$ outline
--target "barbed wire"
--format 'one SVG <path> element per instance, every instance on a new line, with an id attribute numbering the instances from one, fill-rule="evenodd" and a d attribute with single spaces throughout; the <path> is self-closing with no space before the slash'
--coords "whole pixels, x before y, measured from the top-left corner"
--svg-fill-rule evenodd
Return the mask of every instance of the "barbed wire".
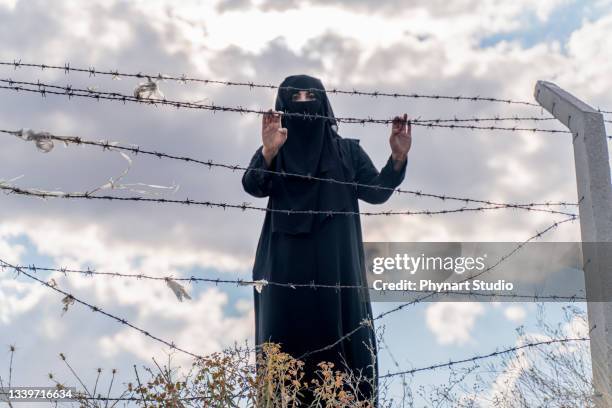
<path id="1" fill-rule="evenodd" d="M 197 164 L 212 168 L 220 168 L 235 171 L 253 171 L 285 177 L 293 177 L 341 185 L 346 185 L 356 188 L 368 188 L 376 190 L 390 191 L 400 194 L 408 194 L 420 197 L 434 198 L 444 201 L 458 201 L 466 203 L 483 204 L 489 206 L 504 206 L 504 208 L 511 208 L 566 215 L 573 215 L 566 212 L 539 208 L 535 207 L 568 206 L 577 206 L 577 203 L 561 202 L 527 203 L 505 203 L 488 200 L 484 200 L 428 193 L 412 190 L 360 183 L 352 181 L 345 181 L 287 172 L 281 172 L 273 170 L 235 165 L 207 160 L 196 159 L 191 157 L 174 155 L 161 152 L 143 149 L 139 146 L 132 145 L 126 146 L 116 142 L 87 140 L 80 137 L 55 135 L 48 132 L 39 133 L 40 139 L 58 141 L 68 144 L 85 145 L 99 147 L 105 150 L 118 150 L 128 152 L 136 155 L 140 154 Z M 10 130 L 0 129 L 0 133 L 7 134 L 23 138 L 23 130 Z"/>
<path id="2" fill-rule="evenodd" d="M 92 277 L 96 275 L 113 277 L 143 279 L 147 280 L 162 281 L 205 282 L 217 285 L 222 284 L 232 284 L 238 286 L 273 286 L 284 287 L 293 289 L 300 288 L 310 288 L 317 289 L 322 288 L 339 290 L 342 289 L 368 289 L 368 286 L 356 285 L 326 284 L 315 284 L 314 281 L 310 283 L 283 283 L 265 280 L 231 279 L 216 278 L 188 277 L 183 278 L 170 276 L 162 277 L 143 274 L 130 274 L 114 272 L 99 272 L 93 269 L 79 269 L 43 267 L 34 265 L 19 265 L 20 268 L 30 270 L 34 272 L 40 271 L 79 274 Z"/>
<path id="3" fill-rule="evenodd" d="M 449 368 L 458 365 L 470 363 L 493 358 L 527 349 L 539 348 L 545 346 L 590 341 L 590 337 L 568 337 L 531 342 L 482 355 L 476 355 L 467 358 L 445 362 L 417 368 L 379 375 L 379 379 L 408 375 L 412 375 L 423 372 L 436 370 L 442 368 Z M 80 400 L 97 401 L 159 401 L 159 399 L 138 397 L 104 397 L 100 396 L 94 397 L 78 393 L 76 397 Z M 210 396 L 191 396 L 187 397 L 171 398 L 173 402 L 179 402 L 202 400 L 210 399 Z"/>
<path id="4" fill-rule="evenodd" d="M 239 106 L 228 106 L 162 99 L 150 98 L 140 98 L 115 92 L 107 92 L 90 89 L 75 88 L 69 85 L 65 86 L 52 85 L 40 82 L 15 81 L 11 79 L 0 79 L 0 83 L 5 83 L 9 86 L 0 86 L 0 89 L 6 89 L 21 92 L 37 93 L 44 97 L 48 94 L 67 96 L 68 98 L 79 97 L 101 100 L 108 100 L 153 105 L 163 105 L 182 108 L 239 113 L 265 115 L 267 111 L 259 109 L 250 109 Z M 413 125 L 428 128 L 439 128 L 496 131 L 494 130 L 511 131 L 520 131 L 550 133 L 571 133 L 570 131 L 553 129 L 529 128 L 514 126 L 510 127 L 448 124 L 436 123 L 428 121 L 411 120 L 407 121 Z M 391 124 L 394 120 L 393 118 L 385 119 L 367 117 L 363 118 L 351 117 L 329 117 L 324 115 L 284 112 L 283 115 L 289 117 L 296 117 L 313 120 L 320 119 L 334 120 L 339 123 L 362 124 Z M 21 85 L 29 86 L 37 88 L 27 88 Z"/>
<path id="5" fill-rule="evenodd" d="M 38 68 L 42 70 L 60 70 L 67 74 L 74 72 L 87 73 L 90 77 L 98 75 L 109 76 L 115 79 L 119 79 L 123 77 L 130 78 L 149 79 L 173 81 L 185 84 L 189 82 L 197 83 L 244 87 L 251 89 L 259 88 L 268 89 L 278 89 L 297 90 L 303 88 L 287 87 L 280 87 L 275 85 L 258 83 L 247 81 L 235 81 L 215 80 L 190 77 L 184 74 L 180 75 L 150 74 L 140 72 L 136 73 L 128 73 L 117 70 L 98 70 L 93 67 L 86 68 L 80 67 L 72 67 L 69 62 L 62 65 L 43 64 L 35 63 L 24 63 L 19 60 L 15 60 L 11 62 L 5 61 L 0 61 L 0 66 L 12 66 L 15 70 L 22 67 L 33 68 Z M 538 104 L 527 101 L 481 96 L 445 95 L 388 92 L 378 91 L 363 91 L 355 89 L 347 90 L 334 88 L 325 90 L 328 94 L 343 94 L 359 96 L 405 98 L 462 101 L 469 101 L 473 102 L 477 101 L 492 102 L 540 107 Z M 310 89 L 310 91 L 318 92 L 318 89 Z"/>
<path id="6" fill-rule="evenodd" d="M 458 282 L 459 283 L 470 281 L 485 274 L 490 272 L 515 254 L 530 242 L 543 237 L 544 235 L 557 228 L 564 223 L 575 221 L 578 217 L 574 216 L 558 221 L 556 221 L 543 230 L 536 233 L 520 243 L 508 253 L 499 258 L 497 262 L 477 273 Z M 398 311 L 414 303 L 409 301 L 409 303 L 397 306 L 398 307 L 382 313 L 377 317 L 381 318 Z M 416 303 L 424 301 L 437 293 L 438 292 L 430 292 L 429 294 L 414 301 Z"/>
<path id="7" fill-rule="evenodd" d="M 529 117 L 514 115 L 516 116 L 504 116 L 482 117 L 463 117 L 443 118 L 439 118 L 423 119 L 417 116 L 418 122 L 431 122 L 435 123 L 456 122 L 489 122 L 510 121 L 514 121 L 518 122 L 523 121 L 556 121 L 557 119 L 553 117 L 539 117 L 527 116 Z M 604 123 L 612 123 L 612 120 L 604 119 Z"/>
<path id="8" fill-rule="evenodd" d="M 374 322 L 399 311 L 405 308 L 422 302 L 429 298 L 436 296 L 439 292 L 433 291 L 426 295 L 408 302 L 401 304 L 396 307 L 379 314 L 374 318 L 362 320 L 358 326 L 341 336 L 334 342 L 322 347 L 306 353 L 302 354 L 299 359 L 321 352 L 329 350 L 352 336 L 365 327 L 372 327 Z M 543 236 L 558 227 L 558 226 L 567 222 L 573 221 L 578 217 L 574 216 L 554 223 L 548 227 L 523 241 L 517 245 L 514 249 L 507 254 L 503 256 L 494 264 L 483 270 L 479 275 L 491 271 L 513 255 L 528 243 Z M 467 281 L 475 278 L 476 276 L 465 278 L 462 282 Z"/>
<path id="9" fill-rule="evenodd" d="M 503 116 L 481 117 L 458 117 L 454 116 L 453 118 L 422 118 L 420 117 L 414 118 L 420 122 L 432 122 L 436 123 L 457 122 L 488 122 L 511 121 L 554 121 L 558 119 L 551 117 L 544 117 L 524 116 L 520 116 L 516 115 L 514 116 Z"/>
<path id="10" fill-rule="evenodd" d="M 22 267 L 17 265 L 13 265 L 1 259 L 0 260 L 0 266 L 3 268 L 7 267 L 36 281 L 65 296 L 70 299 L 90 308 L 92 311 L 100 313 L 145 335 L 153 339 L 174 349 L 199 359 L 203 357 L 176 346 L 173 342 L 166 341 L 128 322 L 126 319 L 120 318 L 107 312 L 96 306 L 75 297 L 71 294 L 56 287 L 56 284 L 51 284 L 40 279 L 26 272 L 25 269 L 49 270 L 52 268 Z M 476 356 L 471 358 L 458 361 L 432 365 L 427 367 L 383 375 L 381 378 L 402 375 L 444 367 L 491 357 L 513 351 L 511 348 L 505 351 L 499 351 L 482 356 Z M 372 325 L 374 320 L 377 320 L 389 314 L 402 309 L 409 304 L 403 304 L 394 309 L 380 314 L 375 318 L 370 321 L 365 321 L 356 328 L 331 345 L 304 354 L 297 359 L 300 359 L 332 347 L 339 342 L 349 337 L 362 327 Z M 569 219 L 555 223 L 543 231 L 539 232 L 522 243 L 507 255 L 501 258 L 498 262 L 487 269 L 490 270 L 494 268 L 517 251 L 528 242 L 544 234 L 560 224 L 571 220 Z M 522 346 L 517 349 L 536 346 L 535 344 Z M 414 304 L 423 300 L 422 298 L 409 303 Z M 549 342 L 559 342 L 562 340 L 552 340 Z M 90 270 L 85 273 L 91 273 Z"/>
<path id="11" fill-rule="evenodd" d="M 575 338 L 563 338 L 529 343 L 493 352 L 483 355 L 477 355 L 472 357 L 459 360 L 451 361 L 413 369 L 385 374 L 380 376 L 379 378 L 386 378 L 404 375 L 409 375 L 425 371 L 429 371 L 441 368 L 447 368 L 458 364 L 471 363 L 481 360 L 495 357 L 511 353 L 525 349 L 534 348 L 546 345 L 558 344 L 583 341 L 589 341 L 591 337 L 579 337 Z"/>
<path id="12" fill-rule="evenodd" d="M 118 317 L 106 311 L 99 307 L 82 300 L 76 297 L 70 293 L 58 288 L 55 282 L 51 283 L 47 282 L 32 275 L 25 271 L 27 269 L 36 271 L 39 270 L 50 270 L 50 268 L 33 267 L 31 266 L 25 267 L 11 264 L 0 258 L 0 269 L 8 268 L 16 271 L 18 275 L 22 274 L 65 296 L 65 298 L 70 299 L 70 303 L 76 302 L 91 309 L 93 311 L 101 314 L 135 330 L 148 337 L 173 349 L 181 352 L 199 360 L 204 358 L 204 357 L 177 346 L 173 341 L 168 341 L 154 335 L 147 331 L 128 322 L 126 319 Z M 539 345 L 563 342 L 563 338 L 546 342 L 532 343 L 515 348 L 491 353 L 487 355 L 480 356 L 476 356 L 466 359 L 437 364 L 426 367 L 382 375 L 380 378 L 383 378 L 407 374 L 413 374 L 417 372 L 431 370 L 443 367 L 449 367 L 453 365 L 484 359 L 526 348 L 534 347 Z M 87 397 L 87 399 L 96 399 L 104 397 Z M 258 348 L 246 350 L 250 353 Z M 188 399 L 198 399 L 198 397 L 192 397 Z M 116 398 L 112 400 L 118 400 L 121 398 Z M 565 340 L 572 341 L 570 338 Z"/>
<path id="13" fill-rule="evenodd" d="M 548 340 L 536 342 L 532 342 L 483 355 L 476 355 L 468 358 L 441 363 L 423 367 L 380 375 L 379 378 L 387 378 L 406 375 L 411 375 L 422 372 L 431 371 L 442 368 L 449 368 L 457 365 L 475 362 L 517 352 L 526 349 L 538 348 L 558 344 L 562 344 L 589 341 L 591 337 L 576 337 L 572 338 L 564 338 Z M 105 397 L 99 396 L 95 397 L 86 395 L 79 392 L 76 397 L 80 400 L 95 401 L 155 401 L 160 401 L 155 398 L 131 397 Z M 192 396 L 188 397 L 171 398 L 171 402 L 181 402 L 203 400 L 211 399 L 213 397 L 207 396 Z"/>
<path id="14" fill-rule="evenodd" d="M 110 76 L 114 79 L 128 78 L 151 79 L 177 82 L 185 84 L 189 82 L 218 85 L 247 87 L 251 89 L 259 88 L 272 89 L 300 90 L 303 88 L 287 87 L 282 87 L 271 84 L 256 83 L 251 81 L 234 81 L 214 80 L 190 77 L 184 74 L 180 75 L 150 74 L 140 72 L 136 73 L 128 73 L 117 70 L 98 70 L 93 67 L 86 68 L 78 67 L 73 67 L 68 63 L 60 65 L 33 63 L 25 63 L 20 60 L 0 61 L 0 66 L 12 66 L 16 70 L 23 67 L 55 70 L 60 70 L 67 74 L 74 72 L 87 73 L 90 77 L 98 75 Z M 509 104 L 517 104 L 542 108 L 539 104 L 527 101 L 489 97 L 454 95 L 443 95 L 408 93 L 397 93 L 377 91 L 344 90 L 333 88 L 325 91 L 331 94 L 344 94 L 360 96 L 426 99 L 461 101 L 475 101 L 498 102 Z M 521 118 L 517 120 L 552 120 L 555 118 Z M 612 114 L 612 111 L 597 108 L 597 111 L 603 114 Z M 476 119 L 476 121 L 491 120 L 500 120 L 498 119 Z M 320 91 L 317 89 L 308 89 L 312 91 Z M 516 118 L 510 118 L 506 120 L 516 120 Z M 612 123 L 609 119 L 605 123 Z M 464 121 L 473 121 L 466 118 Z"/>
<path id="15" fill-rule="evenodd" d="M 202 359 L 204 357 L 177 346 L 174 342 L 168 341 L 152 334 L 148 331 L 136 326 L 125 319 L 105 311 L 100 307 L 89 303 L 76 297 L 70 293 L 63 290 L 50 283 L 36 277 L 29 273 L 23 268 L 16 265 L 13 265 L 2 259 L 0 259 L 0 269 L 9 268 L 33 280 L 37 281 L 47 287 L 63 295 L 72 302 L 76 302 L 91 309 L 93 312 L 101 314 L 137 331 L 146 336 L 173 349 L 181 352 L 197 359 Z"/>
<path id="16" fill-rule="evenodd" d="M 30 270 L 36 273 L 39 270 L 64 272 L 65 273 L 70 271 L 89 274 L 102 274 L 89 271 L 70 270 L 63 268 L 58 269 L 32 266 L 22 266 L 9 263 L 0 258 L 0 268 L 4 269 L 8 268 L 16 271 L 18 275 L 22 274 L 65 296 L 65 298 L 71 299 L 69 303 L 76 302 L 91 309 L 93 311 L 101 314 L 133 329 L 148 337 L 173 349 L 179 351 L 197 359 L 202 359 L 204 357 L 184 349 L 178 346 L 172 341 L 168 341 L 156 336 L 145 330 L 130 323 L 125 319 L 105 311 L 100 307 L 89 303 L 76 297 L 70 293 L 58 288 L 56 282 L 50 283 L 45 281 L 25 271 Z M 131 275 L 131 277 L 155 279 L 166 279 L 164 278 L 148 277 L 145 275 Z M 247 350 L 251 352 L 255 350 L 261 345 L 257 345 L 253 350 Z M 179 278 L 172 278 L 175 280 L 182 280 Z M 185 280 L 192 280 L 192 278 L 185 278 Z M 416 371 L 422 371 L 425 369 L 420 369 Z M 286 286 L 284 283 L 280 286 Z M 113 275 L 120 276 L 118 275 L 113 273 Z M 109 273 L 103 273 L 106 275 Z"/>
<path id="17" fill-rule="evenodd" d="M 91 268 L 83 269 L 73 269 L 65 267 L 54 268 L 35 265 L 17 265 L 16 267 L 29 270 L 35 273 L 40 271 L 51 272 L 58 272 L 65 275 L 70 274 L 84 275 L 89 277 L 98 276 L 122 278 L 142 279 L 156 281 L 163 281 L 190 282 L 195 283 L 202 282 L 214 284 L 216 286 L 223 284 L 229 284 L 239 286 L 250 286 L 259 287 L 261 291 L 265 286 L 273 286 L 294 289 L 300 288 L 321 289 L 332 289 L 338 291 L 342 289 L 351 289 L 368 290 L 373 289 L 366 285 L 341 285 L 340 283 L 332 284 L 319 284 L 314 282 L 306 283 L 277 282 L 266 280 L 233 279 L 198 277 L 151 276 L 144 274 L 131 274 L 115 272 L 101 272 Z M 447 295 L 460 295 L 465 296 L 501 298 L 541 300 L 568 301 L 572 302 L 586 300 L 585 296 L 541 295 L 537 294 L 497 293 L 490 294 L 485 293 L 445 290 L 436 293 Z M 424 291 L 412 290 L 406 290 L 406 292 L 420 293 Z"/>
<path id="18" fill-rule="evenodd" d="M 182 349 L 175 346 L 173 342 L 169 342 L 152 335 L 146 331 L 135 326 L 122 319 L 102 310 L 98 307 L 91 305 L 52 285 L 33 276 L 25 271 L 23 267 L 12 265 L 1 259 L 0 260 L 0 266 L 13 269 L 47 286 L 84 305 L 90 307 L 94 312 L 99 312 L 148 336 L 160 342 L 194 357 L 202 357 Z M 382 313 L 370 320 L 364 320 L 355 328 L 341 337 L 333 343 L 318 349 L 303 354 L 297 359 L 302 359 L 313 354 L 333 348 L 336 345 L 350 337 L 362 328 L 367 326 L 371 326 L 373 322 L 407 307 L 421 302 L 430 297 L 442 293 L 440 292 L 432 292 L 425 296 L 403 304 Z M 577 219 L 574 217 L 570 218 L 554 223 L 543 231 L 539 232 L 521 243 L 509 253 L 500 258 L 497 262 L 483 271 L 480 275 L 493 269 L 503 262 L 519 250 L 529 242 L 537 238 L 541 238 L 545 234 L 563 223 Z M 262 281 L 251 281 L 256 284 Z M 477 276 L 465 279 L 468 280 L 473 279 Z M 45 268 L 37 268 L 41 271 Z M 262 346 L 256 344 L 256 348 Z M 185 278 L 190 280 L 192 278 Z"/>
<path id="19" fill-rule="evenodd" d="M 97 99 L 117 100 L 150 104 L 159 104 L 180 107 L 232 112 L 265 114 L 265 111 L 223 106 L 205 105 L 188 102 L 170 101 L 163 99 L 149 99 L 145 100 L 121 94 L 54 86 L 40 83 L 14 82 L 10 80 L 7 82 L 39 87 L 39 89 L 27 89 L 12 86 L 0 88 L 18 91 L 37 92 L 44 96 L 48 93 L 62 96 L 62 93 L 50 91 L 44 88 L 63 89 L 66 96 L 90 97 Z M 130 275 L 90 271 L 44 268 L 33 266 L 13 266 L 0 259 L 1 268 L 9 267 L 91 309 L 130 327 L 167 346 L 197 358 L 203 357 L 181 348 L 129 323 L 124 319 L 115 316 L 95 306 L 76 298 L 72 295 L 54 286 L 27 273 L 23 269 L 53 270 L 64 272 L 87 273 L 161 280 L 168 280 L 168 277 L 154 277 L 143 275 Z M 572 133 L 561 130 L 512 127 L 441 125 L 445 123 L 518 120 L 547 121 L 555 118 L 515 117 L 499 118 L 416 119 L 410 121 L 417 126 L 468 129 L 546 132 L 553 133 Z M 170 202 L 189 205 L 194 204 L 215 207 L 270 211 L 271 209 L 246 205 L 185 200 L 145 199 L 138 197 L 121 197 L 78 195 L 63 193 L 59 196 L 45 192 L 34 192 L 13 187 L 1 186 L 1 188 L 16 194 L 33 195 L 44 198 L 49 197 L 76 198 L 137 201 Z M 249 82 L 220 81 L 181 77 L 153 76 L 142 74 L 128 74 L 109 71 L 97 71 L 93 68 L 85 70 L 66 66 L 47 66 L 43 64 L 0 63 L 0 65 L 28 66 L 41 68 L 62 69 L 67 73 L 71 71 L 88 72 L 91 76 L 96 74 L 144 78 L 153 78 L 186 82 L 200 82 L 233 86 L 242 86 L 278 89 L 279 87 L 272 85 L 256 84 Z M 588 341 L 588 337 L 551 340 L 531 343 L 465 359 L 447 362 L 409 370 L 385 374 L 381 378 L 410 374 L 472 362 L 518 351 L 522 349 L 567 342 Z M 353 91 L 332 89 L 326 92 L 331 93 L 359 95 L 376 97 L 381 96 L 476 101 L 501 102 L 512 104 L 521 104 L 539 107 L 539 105 L 530 102 L 474 96 L 476 97 L 392 93 Z M 451 210 L 412 212 L 384 212 L 370 213 L 322 211 L 303 211 L 310 214 L 314 213 L 350 215 L 360 215 L 431 214 L 494 209 L 489 207 L 481 207 L 473 209 L 465 208 Z M 212 167 L 222 167 L 235 170 L 252 170 L 235 166 L 219 163 L 198 161 L 194 159 L 174 157 L 169 155 L 137 148 L 119 147 L 119 149 L 140 153 L 200 163 Z M 259 281 L 225 280 L 193 277 L 189 278 L 171 278 L 172 280 L 203 281 L 214 283 L 257 284 Z M 355 118 L 335 118 L 340 123 L 375 123 L 386 124 L 391 123 L 393 119 Z M 463 199 L 404 190 L 400 192 L 451 200 L 486 203 L 494 206 L 493 203 L 483 200 Z M 574 220 L 576 216 L 570 213 L 573 217 L 556 223 L 523 243 L 488 270 L 492 269 L 519 249 L 533 238 L 540 237 L 546 232 L 562 223 Z M 529 204 L 502 204 L 507 208 L 515 208 L 528 209 L 524 206 L 555 205 L 576 205 L 567 203 L 531 203 Z M 284 284 L 273 282 L 266 282 L 266 284 L 293 287 L 312 287 L 312 284 Z M 364 288 L 361 286 L 317 285 L 315 287 L 338 288 Z M 285 114 L 289 116 L 307 117 L 312 119 L 327 118 L 319 115 Z M 87 144 L 106 147 L 94 142 L 79 139 L 79 144 Z M 393 312 L 388 311 L 371 320 L 376 320 Z M 284 213 L 300 213 L 300 211 L 286 210 L 278 210 Z M 336 180 L 321 179 L 321 181 L 344 183 Z M 356 186 L 375 188 L 380 186 L 356 185 Z M 193 397 L 180 400 L 201 399 L 201 397 Z M 118 400 L 120 399 L 100 398 L 106 400 Z M 612 111 L 599 111 L 603 113 L 612 113 Z M 475 275 L 466 280 L 474 279 Z M 563 215 L 569 213 L 557 212 Z M 612 123 L 606 119 L 605 123 Z M 612 136 L 606 136 L 611 140 Z M 553 296 L 550 298 L 562 298 Z"/>
<path id="20" fill-rule="evenodd" d="M 289 215 L 296 214 L 322 215 L 331 216 L 335 215 L 350 216 L 381 216 L 404 215 L 425 215 L 429 216 L 436 215 L 456 213 L 485 211 L 513 207 L 499 206 L 461 207 L 461 208 L 438 210 L 399 210 L 377 211 L 379 212 L 366 211 L 306 210 L 279 209 L 255 206 L 249 203 L 235 204 L 223 202 L 204 201 L 185 199 L 152 198 L 137 196 L 126 197 L 103 195 L 93 195 L 87 192 L 81 193 L 54 192 L 50 191 L 27 189 L 0 183 L 0 189 L 14 194 L 43 198 L 81 199 L 90 200 L 125 201 L 154 203 L 161 204 L 177 204 L 189 206 L 199 206 L 213 208 L 247 210 L 276 213 L 280 213 Z"/>

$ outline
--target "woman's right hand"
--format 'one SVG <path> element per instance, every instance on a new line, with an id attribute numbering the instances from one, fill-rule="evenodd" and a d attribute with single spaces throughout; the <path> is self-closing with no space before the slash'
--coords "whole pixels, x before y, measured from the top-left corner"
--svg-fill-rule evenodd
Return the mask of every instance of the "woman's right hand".
<path id="1" fill-rule="evenodd" d="M 262 140 L 263 146 L 262 153 L 269 168 L 273 159 L 287 139 L 287 129 L 281 127 L 281 112 L 274 111 L 270 109 L 263 115 L 262 124 Z"/>

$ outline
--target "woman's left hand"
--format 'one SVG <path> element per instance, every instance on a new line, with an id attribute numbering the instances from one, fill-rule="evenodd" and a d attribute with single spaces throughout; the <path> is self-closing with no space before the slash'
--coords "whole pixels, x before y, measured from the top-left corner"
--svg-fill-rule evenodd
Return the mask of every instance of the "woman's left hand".
<path id="1" fill-rule="evenodd" d="M 411 133 L 411 125 L 405 112 L 401 119 L 398 115 L 393 120 L 392 125 L 392 129 L 389 141 L 392 152 L 392 159 L 397 162 L 403 164 L 411 147 L 412 138 Z"/>

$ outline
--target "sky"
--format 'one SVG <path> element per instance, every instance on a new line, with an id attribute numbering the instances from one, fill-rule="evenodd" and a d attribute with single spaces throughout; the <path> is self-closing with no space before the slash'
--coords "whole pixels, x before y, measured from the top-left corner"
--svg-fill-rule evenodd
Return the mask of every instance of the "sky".
<path id="1" fill-rule="evenodd" d="M 76 66 L 277 84 L 287 75 L 304 73 L 319 77 L 327 88 L 450 95 L 476 95 L 532 101 L 536 80 L 552 81 L 593 106 L 612 109 L 612 61 L 604 51 L 612 48 L 612 4 L 609 0 L 477 1 L 346 1 L 256 0 L 184 1 L 55 0 L 0 0 L 0 60 Z M 1 195 L 0 259 L 13 263 L 166 276 L 205 276 L 248 279 L 263 219 L 262 213 L 155 204 L 57 200 Z M 413 142 L 403 189 L 511 202 L 577 201 L 571 137 L 565 134 L 413 128 Z M 260 143 L 260 116 L 189 110 L 22 94 L 0 89 L 0 128 L 45 130 L 57 134 L 140 145 L 148 149 L 246 166 Z M 45 385 L 49 371 L 68 381 L 72 379 L 57 355 L 63 351 L 90 385 L 98 368 L 118 368 L 120 381 L 131 381 L 133 364 L 151 364 L 151 357 L 166 359 L 168 349 L 130 329 L 76 304 L 62 315 L 61 295 L 7 269 L 0 271 L 0 357 L 0 375 L 8 375 L 8 344 L 17 346 L 12 379 L 19 384 Z M 253 337 L 252 288 L 204 284 L 186 285 L 192 299 L 180 303 L 164 283 L 37 272 L 40 279 L 54 279 L 61 288 L 186 349 L 205 354 Z M 401 367 L 416 367 L 518 344 L 517 325 L 534 326 L 535 304 L 463 303 L 426 303 L 392 315 L 383 321 L 388 349 L 380 350 L 381 371 L 394 370 L 391 354 Z M 362 217 L 364 241 L 522 241 L 560 218 L 552 214 L 502 210 L 434 216 Z M 17 186 L 64 191 L 86 191 L 105 183 L 126 169 L 123 156 L 91 147 L 58 145 L 48 154 L 13 136 L 1 135 L 0 180 L 17 179 Z M 124 182 L 180 187 L 164 197 L 265 205 L 267 201 L 246 195 L 240 183 L 241 173 L 137 156 Z M 389 117 L 406 112 L 412 117 L 433 118 L 545 115 L 538 107 L 490 103 L 331 95 L 336 116 Z M 167 98 L 265 110 L 273 105 L 274 90 L 165 82 L 158 84 Z M 0 77 L 132 93 L 139 80 L 0 66 Z M 358 139 L 379 169 L 389 156 L 388 126 L 340 124 L 340 135 Z M 361 210 L 451 209 L 452 203 L 398 194 L 379 207 L 361 203 Z M 557 228 L 543 239 L 551 241 L 580 241 L 579 223 L 571 222 Z M 436 372 L 416 379 L 424 383 L 442 380 L 446 374 Z M 549 304 L 551 320 L 561 317 L 560 304 Z M 383 302 L 373 304 L 375 315 L 395 305 Z M 563 130 L 559 123 L 537 122 L 531 125 Z M 175 354 L 176 365 L 189 365 L 189 357 Z"/>

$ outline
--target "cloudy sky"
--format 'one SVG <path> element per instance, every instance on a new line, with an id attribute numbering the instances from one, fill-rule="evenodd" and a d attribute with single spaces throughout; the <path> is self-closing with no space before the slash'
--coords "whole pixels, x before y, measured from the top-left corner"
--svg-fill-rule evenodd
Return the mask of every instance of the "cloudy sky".
<path id="1" fill-rule="evenodd" d="M 541 79 L 552 81 L 596 107 L 612 108 L 612 61 L 604 50 L 612 49 L 612 2 L 608 0 L 478 1 L 397 1 L 205 0 L 91 1 L 0 0 L 0 59 L 106 69 L 278 84 L 287 74 L 306 73 L 320 78 L 327 88 L 450 95 L 477 95 L 533 101 L 534 84 Z M 166 276 L 248 278 L 263 218 L 261 213 L 154 204 L 32 199 L 13 195 L 1 195 L 0 259 L 13 263 Z M 567 134 L 414 128 L 407 175 L 401 188 L 509 202 L 577 201 L 571 139 Z M 0 89 L 0 129 L 30 128 L 97 140 L 105 139 L 202 159 L 245 165 L 261 142 L 259 116 L 188 110 L 27 94 Z M 72 380 L 57 356 L 63 351 L 91 385 L 96 367 L 120 369 L 119 381 L 130 381 L 133 364 L 151 364 L 151 357 L 166 358 L 167 348 L 77 304 L 62 316 L 61 295 L 7 269 L 0 271 L 0 350 L 16 344 L 13 375 L 14 383 L 44 385 L 49 371 Z M 193 299 L 181 303 L 163 283 L 135 280 L 38 273 L 42 279 L 54 278 L 60 288 L 200 355 L 253 337 L 252 289 L 200 284 L 186 287 Z M 403 368 L 463 357 L 517 343 L 516 325 L 533 324 L 534 304 L 429 303 L 393 315 L 384 321 L 389 349 Z M 89 147 L 59 146 L 47 154 L 12 136 L 1 135 L 0 179 L 14 179 L 18 186 L 63 191 L 88 191 L 124 171 L 127 162 L 118 154 Z M 522 241 L 560 218 L 553 214 L 507 211 L 436 216 L 363 217 L 365 241 Z M 137 156 L 125 182 L 180 186 L 169 198 L 220 201 L 265 206 L 265 201 L 248 196 L 241 188 L 241 173 Z M 336 116 L 386 118 L 406 111 L 411 117 L 432 118 L 545 115 L 539 108 L 505 104 L 331 95 Z M 163 82 L 159 84 L 166 98 L 260 109 L 272 107 L 274 90 Z M 139 80 L 1 67 L 0 78 L 86 87 L 131 94 Z M 389 155 L 388 126 L 341 124 L 339 131 L 343 137 L 358 138 L 377 166 L 382 166 Z M 361 210 L 451 208 L 454 204 L 396 194 L 380 208 L 362 204 Z M 544 238 L 551 241 L 580 240 L 578 222 L 567 223 Z M 389 351 L 381 350 L 381 371 L 393 370 Z M 0 375 L 7 376 L 9 352 L 0 352 Z M 521 125 L 563 129 L 554 122 L 528 122 Z M 395 305 L 375 303 L 375 314 Z M 190 359 L 177 353 L 175 363 L 186 365 Z M 550 305 L 552 317 L 559 315 L 559 305 Z M 435 374 L 419 381 L 438 380 Z"/>

